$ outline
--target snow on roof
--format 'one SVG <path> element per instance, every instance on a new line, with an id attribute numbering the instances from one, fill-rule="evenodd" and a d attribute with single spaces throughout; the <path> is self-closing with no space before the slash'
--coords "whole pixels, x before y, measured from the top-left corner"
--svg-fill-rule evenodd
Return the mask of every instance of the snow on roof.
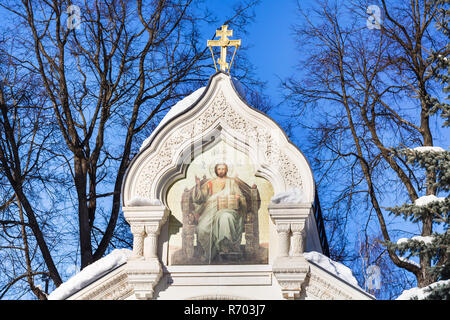
<path id="1" fill-rule="evenodd" d="M 232 82 L 234 86 L 234 87 L 242 99 L 246 100 L 247 92 L 247 90 L 237 78 L 233 77 L 232 78 Z"/>
<path id="2" fill-rule="evenodd" d="M 277 204 L 285 204 L 289 203 L 293 204 L 302 203 L 304 200 L 304 196 L 302 190 L 299 188 L 292 188 L 287 191 L 278 193 L 271 198 L 271 202 Z"/>
<path id="3" fill-rule="evenodd" d="M 201 87 L 195 91 L 178 102 L 173 106 L 170 109 L 157 126 L 153 131 L 149 137 L 145 139 L 140 148 L 140 152 L 146 147 L 151 140 L 162 127 L 173 118 L 182 113 L 192 105 L 201 95 L 204 91 L 206 87 Z"/>
<path id="4" fill-rule="evenodd" d="M 309 261 L 315 263 L 324 269 L 333 274 L 339 278 L 349 283 L 354 286 L 359 287 L 358 283 L 352 272 L 350 268 L 338 262 L 332 260 L 326 256 L 320 253 L 315 251 L 310 251 L 312 252 L 307 252 L 303 253 L 304 257 Z"/>
<path id="5" fill-rule="evenodd" d="M 432 202 L 437 201 L 443 201 L 446 199 L 443 197 L 437 197 L 434 195 L 426 195 L 428 196 L 423 196 L 419 198 L 414 201 L 414 204 L 418 206 L 425 206 Z"/>
<path id="6" fill-rule="evenodd" d="M 396 298 L 396 300 L 409 300 L 416 297 L 420 300 L 422 300 L 426 298 L 429 294 L 429 292 L 424 292 L 428 290 L 426 289 L 431 289 L 438 285 L 448 285 L 450 284 L 450 280 L 443 280 L 433 283 L 428 286 L 421 288 L 415 287 L 408 290 L 403 291 L 401 295 Z"/>
<path id="7" fill-rule="evenodd" d="M 110 271 L 123 264 L 126 263 L 128 257 L 131 255 L 132 251 L 128 249 L 115 249 L 109 254 L 84 268 L 82 271 L 76 274 L 53 291 L 48 297 L 49 300 L 63 300 L 77 292 L 101 277 Z"/>
<path id="8" fill-rule="evenodd" d="M 55 289 L 48 297 L 49 300 L 63 300 L 97 280 L 110 271 L 124 264 L 132 253 L 132 251 L 128 249 L 115 249 L 109 254 L 88 266 Z M 358 282 L 349 268 L 342 264 L 332 260 L 319 252 L 313 251 L 309 252 L 305 252 L 304 256 L 307 260 L 316 264 L 346 282 L 359 288 Z"/>
<path id="9" fill-rule="evenodd" d="M 425 146 L 421 147 L 417 147 L 412 150 L 414 150 L 420 152 L 425 152 L 429 151 L 438 152 L 444 152 L 445 150 L 443 148 L 435 146 Z"/>

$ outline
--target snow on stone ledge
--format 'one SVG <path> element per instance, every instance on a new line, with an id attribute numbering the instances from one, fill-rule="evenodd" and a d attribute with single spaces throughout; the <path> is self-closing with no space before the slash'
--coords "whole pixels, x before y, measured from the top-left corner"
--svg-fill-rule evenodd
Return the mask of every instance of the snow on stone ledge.
<path id="1" fill-rule="evenodd" d="M 145 139 L 140 148 L 140 152 L 145 148 L 153 137 L 163 126 L 163 125 L 176 116 L 182 113 L 193 104 L 194 104 L 204 91 L 206 87 L 201 87 L 195 91 L 178 102 L 173 106 L 170 109 L 158 125 L 153 131 L 149 137 Z"/>
<path id="2" fill-rule="evenodd" d="M 428 196 L 423 196 L 419 198 L 414 201 L 414 204 L 418 206 L 425 206 L 432 202 L 437 201 L 443 201 L 446 199 L 443 197 L 437 197 L 434 195 L 426 195 Z"/>
<path id="3" fill-rule="evenodd" d="M 310 251 L 312 252 L 308 252 L 302 253 L 307 260 L 317 264 L 324 269 L 335 275 L 345 281 L 359 288 L 359 285 L 350 268 L 338 262 L 332 260 L 326 256 L 320 253 L 315 251 Z"/>
<path id="4" fill-rule="evenodd" d="M 411 150 L 414 150 L 418 152 L 426 152 L 430 151 L 435 152 L 444 152 L 445 150 L 443 148 L 434 146 L 425 146 L 421 147 L 417 147 Z"/>
<path id="5" fill-rule="evenodd" d="M 160 205 L 162 204 L 160 200 L 156 199 L 149 199 L 137 197 L 136 197 L 127 202 L 127 206 L 149 206 Z"/>
<path id="6" fill-rule="evenodd" d="M 450 284 L 450 280 L 443 280 L 433 283 L 428 286 L 421 288 L 415 287 L 408 290 L 403 291 L 403 292 L 400 296 L 395 299 L 398 300 L 409 300 L 416 297 L 419 299 L 417 300 L 422 300 L 426 298 L 429 294 L 429 292 L 425 292 L 429 289 L 431 289 L 438 285 L 446 285 Z"/>
<path id="7" fill-rule="evenodd" d="M 295 204 L 302 203 L 304 200 L 304 196 L 302 190 L 299 188 L 292 188 L 285 192 L 282 192 L 275 195 L 271 198 L 271 202 L 277 204 Z"/>
<path id="8" fill-rule="evenodd" d="M 125 263 L 132 252 L 130 249 L 115 249 L 109 254 L 84 268 L 82 271 L 76 274 L 53 291 L 48 297 L 49 300 L 61 300 L 65 299 L 81 289 L 85 287 L 108 272 Z"/>

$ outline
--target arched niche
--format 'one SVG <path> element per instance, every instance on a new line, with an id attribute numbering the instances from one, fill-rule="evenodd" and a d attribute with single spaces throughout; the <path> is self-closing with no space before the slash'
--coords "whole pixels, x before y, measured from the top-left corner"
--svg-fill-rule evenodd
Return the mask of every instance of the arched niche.
<path id="1" fill-rule="evenodd" d="M 200 152 L 193 152 L 196 156 L 183 166 L 183 170 L 177 175 L 178 179 L 172 182 L 166 182 L 170 186 L 165 194 L 164 203 L 169 209 L 170 213 L 168 228 L 168 265 L 236 264 L 267 264 L 270 238 L 268 205 L 274 193 L 272 184 L 265 176 L 260 174 L 255 158 L 250 156 L 245 148 L 237 148 L 236 140 L 223 138 L 217 133 L 211 143 Z M 236 243 L 237 247 L 229 248 L 230 252 L 221 252 L 212 256 L 204 253 L 210 249 L 209 234 L 210 230 L 213 226 L 203 222 L 206 214 L 218 214 L 219 206 L 218 200 L 225 200 L 224 208 L 228 206 L 230 196 L 226 191 L 222 197 L 207 193 L 207 201 L 213 201 L 212 212 L 208 212 L 203 203 L 196 207 L 194 203 L 194 191 L 196 184 L 196 177 L 200 180 L 202 185 L 199 189 L 208 188 L 207 184 L 219 184 L 222 180 L 217 177 L 216 166 L 225 166 L 227 170 L 225 177 L 238 186 L 245 207 L 238 211 L 236 215 L 238 219 L 233 219 L 233 227 L 240 232 Z M 202 229 L 206 229 L 207 241 L 201 238 Z"/>
<path id="2" fill-rule="evenodd" d="M 302 190 L 304 203 L 313 203 L 315 190 L 313 175 L 307 160 L 301 152 L 287 137 L 284 132 L 271 118 L 248 105 L 239 95 L 235 89 L 229 75 L 219 72 L 212 77 L 207 87 L 196 102 L 168 121 L 152 138 L 146 147 L 134 158 L 127 171 L 122 188 L 122 204 L 125 209 L 137 205 L 156 203 L 158 199 L 166 206 L 166 194 L 170 185 L 179 178 L 184 176 L 188 163 L 197 153 L 205 151 L 219 141 L 226 141 L 235 145 L 237 149 L 241 150 L 254 160 L 258 175 L 270 181 L 274 189 L 275 194 L 287 191 L 292 188 L 298 188 Z M 134 201 L 136 199 L 144 199 L 148 202 Z"/>
<path id="3" fill-rule="evenodd" d="M 156 198 L 161 200 L 163 204 L 168 205 L 167 198 L 168 190 L 176 181 L 187 178 L 187 169 L 198 164 L 195 161 L 202 157 L 202 163 L 209 163 L 220 160 L 221 156 L 223 161 L 227 161 L 229 166 L 233 168 L 240 165 L 243 158 L 253 166 L 253 175 L 267 180 L 277 191 L 284 187 L 282 179 L 277 178 L 281 174 L 277 167 L 269 167 L 265 166 L 261 155 L 254 142 L 235 132 L 218 124 L 216 125 L 195 141 L 188 141 L 183 145 L 175 160 L 176 165 L 170 166 L 159 172 L 155 178 L 161 182 L 157 184 L 156 193 Z M 221 146 L 227 146 L 228 154 L 217 149 Z M 228 173 L 234 176 L 235 172 Z M 251 185 L 254 183 L 246 181 Z M 210 177 L 212 172 L 208 172 Z"/>

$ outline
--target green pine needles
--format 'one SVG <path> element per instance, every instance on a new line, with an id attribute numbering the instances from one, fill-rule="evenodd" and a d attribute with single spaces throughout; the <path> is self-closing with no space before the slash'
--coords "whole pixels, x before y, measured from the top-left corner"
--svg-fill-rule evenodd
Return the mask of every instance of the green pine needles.
<path id="1" fill-rule="evenodd" d="M 448 229 L 449 222 L 450 200 L 449 192 L 450 188 L 450 152 L 438 147 L 421 147 L 414 149 L 406 149 L 396 152 L 398 156 L 403 156 L 407 162 L 423 169 L 427 178 L 427 190 L 436 193 L 420 197 L 412 203 L 408 203 L 387 209 L 393 214 L 415 223 L 424 223 L 432 220 L 433 230 L 439 229 L 444 232 L 434 232 L 428 235 L 417 236 L 410 239 L 402 238 L 395 243 L 391 242 L 387 243 L 388 248 L 397 252 L 402 258 L 411 262 L 411 257 L 418 257 L 421 263 L 417 264 L 421 271 L 427 273 L 427 278 L 432 282 L 450 279 L 450 233 Z M 426 299 L 448 299 L 450 290 L 450 283 L 436 285 L 427 290 Z M 446 196 L 435 196 L 443 192 Z"/>

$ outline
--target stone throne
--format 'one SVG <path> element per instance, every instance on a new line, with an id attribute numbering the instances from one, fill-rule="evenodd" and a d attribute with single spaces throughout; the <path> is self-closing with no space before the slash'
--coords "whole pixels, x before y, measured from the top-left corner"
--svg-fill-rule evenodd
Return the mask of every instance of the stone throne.
<path id="1" fill-rule="evenodd" d="M 242 180 L 236 177 L 234 178 L 246 199 L 247 207 L 247 211 L 244 220 L 244 230 L 245 244 L 241 246 L 240 252 L 228 253 L 219 253 L 219 261 L 215 263 L 235 263 L 237 262 L 250 264 L 261 263 L 266 259 L 267 253 L 263 254 L 265 248 L 261 248 L 259 242 L 259 227 L 258 214 L 261 204 L 261 200 L 259 191 L 256 185 L 251 186 Z M 202 254 L 202 247 L 195 242 L 197 234 L 196 227 L 197 223 L 193 214 L 194 208 L 192 194 L 195 187 L 185 189 L 182 195 L 181 205 L 182 215 L 182 248 L 174 254 L 173 264 L 200 264 L 198 257 Z M 208 179 L 204 175 L 199 185 L 203 185 Z"/>

